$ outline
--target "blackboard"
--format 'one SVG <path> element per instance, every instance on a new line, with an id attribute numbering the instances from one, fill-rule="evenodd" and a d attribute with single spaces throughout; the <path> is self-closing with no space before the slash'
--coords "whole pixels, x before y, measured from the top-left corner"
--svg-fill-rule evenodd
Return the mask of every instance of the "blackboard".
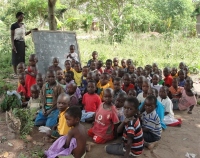
<path id="1" fill-rule="evenodd" d="M 69 53 L 69 49 L 70 45 L 74 45 L 75 47 L 75 51 L 78 55 L 79 62 L 80 60 L 80 56 L 79 49 L 76 37 L 76 33 L 75 32 L 61 31 L 47 31 L 41 30 L 39 31 L 32 31 L 32 39 L 34 44 L 35 52 L 36 55 L 38 59 L 37 68 L 39 73 L 45 74 L 48 69 L 48 67 L 52 65 L 52 61 L 54 57 L 60 58 L 59 59 L 59 65 L 62 69 L 66 68 L 64 66 L 64 63 L 66 59 L 66 57 Z"/>

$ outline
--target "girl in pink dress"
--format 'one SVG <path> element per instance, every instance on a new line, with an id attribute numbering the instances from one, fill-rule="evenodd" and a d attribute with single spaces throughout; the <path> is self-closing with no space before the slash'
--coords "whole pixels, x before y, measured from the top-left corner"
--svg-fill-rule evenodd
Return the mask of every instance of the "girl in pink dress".
<path id="1" fill-rule="evenodd" d="M 27 69 L 26 71 L 25 69 L 26 75 L 26 77 L 25 84 L 27 88 L 27 94 L 29 98 L 31 95 L 30 89 L 33 84 L 36 84 L 36 77 L 37 73 L 36 62 L 35 54 L 31 54 L 29 58 L 29 65 Z"/>
<path id="2" fill-rule="evenodd" d="M 195 96 L 192 90 L 191 91 L 192 87 L 193 81 L 189 79 L 190 80 L 186 80 L 185 82 L 184 89 L 182 91 L 182 95 L 180 99 L 179 100 L 178 106 L 179 110 L 187 110 L 189 108 L 188 114 L 192 114 L 192 111 L 194 107 L 197 103 L 196 97 Z"/>

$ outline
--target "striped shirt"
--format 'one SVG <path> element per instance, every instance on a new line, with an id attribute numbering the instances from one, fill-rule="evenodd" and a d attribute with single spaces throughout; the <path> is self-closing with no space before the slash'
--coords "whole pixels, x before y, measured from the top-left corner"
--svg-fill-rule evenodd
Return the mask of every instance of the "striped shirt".
<path id="1" fill-rule="evenodd" d="M 160 119 L 155 110 L 150 113 L 148 115 L 146 111 L 142 113 L 142 118 L 141 116 L 142 123 L 142 127 L 147 128 L 151 131 L 150 132 L 160 137 L 161 137 L 162 128 L 161 127 Z"/>
<path id="2" fill-rule="evenodd" d="M 141 127 L 140 122 L 138 118 L 135 119 L 130 121 L 129 122 L 129 123 L 125 125 L 125 127 L 123 132 L 122 141 L 123 139 L 123 143 L 124 149 L 127 142 L 127 138 L 131 138 L 132 140 L 131 152 L 130 154 L 134 156 L 138 156 L 142 154 L 144 141 L 143 138 L 143 132 Z"/>
<path id="3" fill-rule="evenodd" d="M 53 88 L 54 87 L 50 88 L 47 82 L 46 87 L 46 106 L 50 107 L 53 106 Z"/>

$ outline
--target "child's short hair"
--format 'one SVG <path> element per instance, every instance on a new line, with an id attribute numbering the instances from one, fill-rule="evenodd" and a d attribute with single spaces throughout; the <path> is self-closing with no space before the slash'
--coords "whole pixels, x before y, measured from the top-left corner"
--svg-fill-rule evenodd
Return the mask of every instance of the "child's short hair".
<path id="1" fill-rule="evenodd" d="M 93 51 L 92 54 L 93 55 L 94 54 L 98 55 L 98 52 L 97 51 Z"/>
<path id="2" fill-rule="evenodd" d="M 125 93 L 119 93 L 117 96 L 117 97 L 127 99 L 127 94 Z"/>
<path id="3" fill-rule="evenodd" d="M 55 62 L 53 61 L 58 61 L 59 63 L 59 59 L 60 58 L 54 57 L 52 61 Z"/>
<path id="4" fill-rule="evenodd" d="M 168 94 L 169 88 L 167 86 L 163 86 L 160 88 L 163 88 Z"/>
<path id="5" fill-rule="evenodd" d="M 100 74 L 103 75 L 105 75 L 108 80 L 110 76 L 109 74 L 104 72 L 105 73 Z"/>
<path id="6" fill-rule="evenodd" d="M 125 101 L 129 103 L 137 110 L 139 107 L 139 102 L 137 98 L 135 97 L 127 97 Z"/>
<path id="7" fill-rule="evenodd" d="M 96 86 L 96 82 L 93 80 L 89 80 L 87 83 L 87 84 L 91 83 L 95 84 L 95 88 Z"/>
<path id="8" fill-rule="evenodd" d="M 107 64 L 107 62 L 111 62 L 112 65 L 112 60 L 111 59 L 107 59 L 106 62 Z"/>
<path id="9" fill-rule="evenodd" d="M 150 95 L 148 96 L 147 96 L 145 100 L 153 101 L 153 102 L 156 108 L 157 98 L 155 96 L 151 95 Z"/>
<path id="10" fill-rule="evenodd" d="M 89 69 L 89 67 L 87 66 L 82 66 L 84 67 L 82 68 Z"/>
<path id="11" fill-rule="evenodd" d="M 125 73 L 123 77 L 126 77 L 124 76 L 129 77 L 130 80 L 131 76 L 129 73 Z"/>
<path id="12" fill-rule="evenodd" d="M 115 77 L 113 80 L 113 83 L 115 81 L 120 82 L 123 80 L 119 77 Z"/>
<path id="13" fill-rule="evenodd" d="M 72 106 L 70 107 L 66 110 L 66 112 L 67 114 L 74 118 L 79 118 L 80 120 L 82 116 L 82 112 L 81 109 L 77 106 Z"/>
<path id="14" fill-rule="evenodd" d="M 113 89 L 109 88 L 104 89 L 104 92 L 108 92 L 111 93 L 112 97 L 114 94 L 114 93 Z"/>
<path id="15" fill-rule="evenodd" d="M 158 90 L 154 88 L 151 88 L 147 91 L 151 91 L 150 90 L 154 93 L 156 94 L 155 95 L 153 94 L 152 93 L 147 95 L 151 96 L 149 95 L 154 95 L 155 96 L 156 95 L 157 98 L 158 94 Z"/>
<path id="16" fill-rule="evenodd" d="M 156 77 L 159 79 L 159 75 L 158 74 L 154 74 L 153 77 L 153 78 Z"/>
<path id="17" fill-rule="evenodd" d="M 55 71 L 53 70 L 47 70 L 47 71 L 46 75 L 47 73 L 54 74 L 55 76 Z"/>
<path id="18" fill-rule="evenodd" d="M 71 60 L 65 60 L 65 62 L 63 63 L 69 62 L 71 65 Z"/>
<path id="19" fill-rule="evenodd" d="M 185 77 L 186 73 L 185 70 L 182 69 L 178 71 L 178 75 L 181 73 L 183 73 Z"/>
<path id="20" fill-rule="evenodd" d="M 187 79 L 186 78 L 185 83 L 189 83 L 193 88 L 193 81 L 191 79 Z"/>

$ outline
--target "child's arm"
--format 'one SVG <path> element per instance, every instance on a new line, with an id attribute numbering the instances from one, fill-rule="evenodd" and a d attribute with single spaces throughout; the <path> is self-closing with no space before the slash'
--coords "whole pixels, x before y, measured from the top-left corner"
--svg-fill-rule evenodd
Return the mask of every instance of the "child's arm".
<path id="1" fill-rule="evenodd" d="M 118 136 L 118 132 L 117 131 L 119 123 L 118 123 L 114 125 L 114 138 L 117 138 Z"/>
<path id="2" fill-rule="evenodd" d="M 66 142 L 63 147 L 65 148 L 69 148 L 70 142 L 74 135 L 73 132 L 74 129 L 71 129 L 68 133 Z"/>
<path id="3" fill-rule="evenodd" d="M 125 153 L 123 158 L 128 158 L 129 156 L 130 151 L 131 151 L 132 140 L 129 136 L 127 139 L 127 143 L 125 147 L 126 152 Z"/>
<path id="4" fill-rule="evenodd" d="M 117 133 L 122 133 L 124 128 L 125 124 L 127 124 L 129 120 L 127 118 L 122 122 L 121 123 L 118 127 L 117 129 Z"/>

